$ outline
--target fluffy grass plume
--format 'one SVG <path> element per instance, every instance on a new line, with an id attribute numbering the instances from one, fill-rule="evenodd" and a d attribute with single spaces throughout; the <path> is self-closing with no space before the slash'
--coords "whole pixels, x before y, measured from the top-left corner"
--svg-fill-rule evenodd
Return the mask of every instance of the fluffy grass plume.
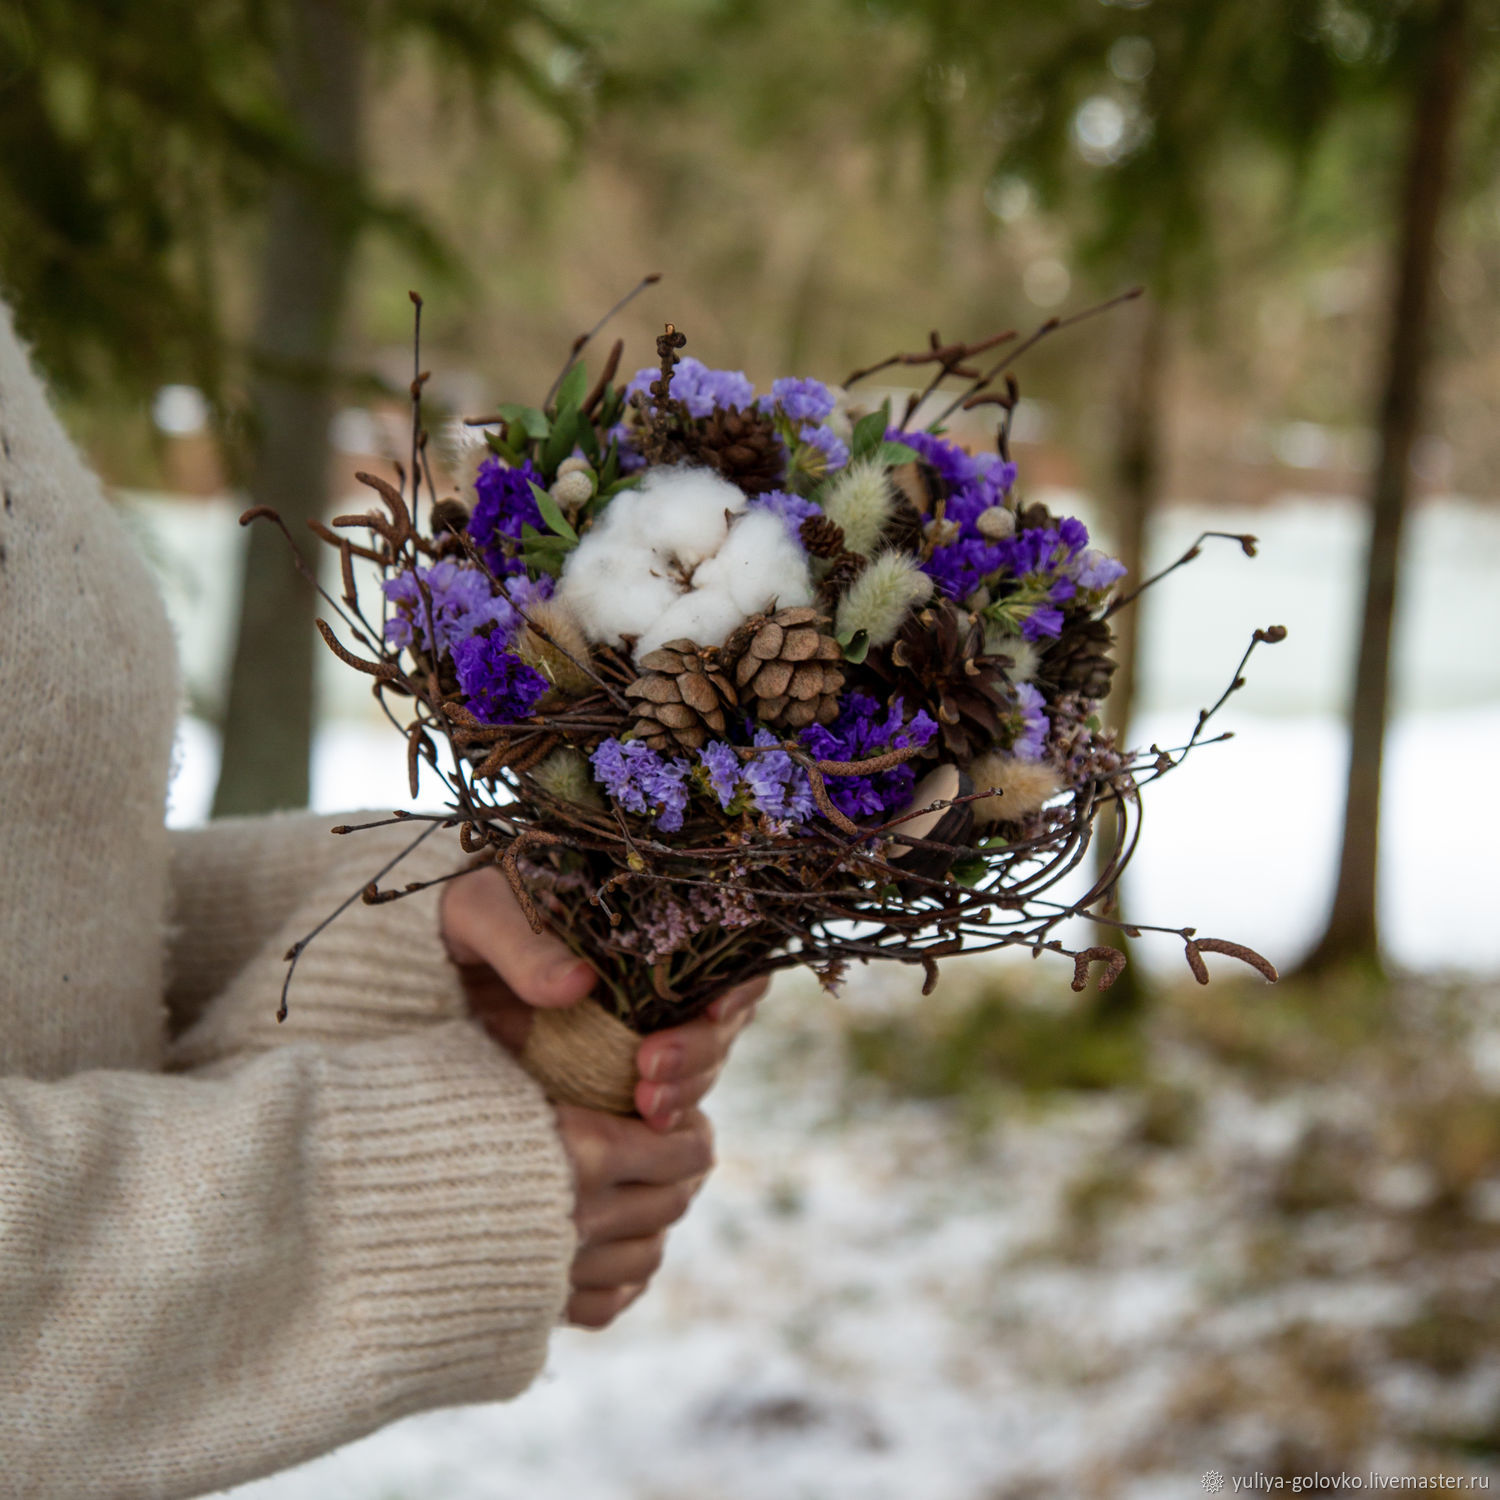
<path id="1" fill-rule="evenodd" d="M 593 810 L 604 811 L 604 802 L 593 780 L 588 761 L 582 753 L 572 748 L 562 748 L 553 752 L 530 772 L 533 781 L 544 790 L 560 800 Z"/>
<path id="2" fill-rule="evenodd" d="M 871 459 L 863 459 L 847 465 L 832 482 L 822 504 L 825 515 L 843 529 L 845 547 L 850 551 L 868 556 L 873 553 L 894 512 L 895 496 L 882 465 Z"/>
<path id="3" fill-rule="evenodd" d="M 515 647 L 517 654 L 563 692 L 573 694 L 585 693 L 593 682 L 579 664 L 589 661 L 589 646 L 581 626 L 571 610 L 558 599 L 537 601 L 526 610 L 531 623 L 524 627 Z"/>
<path id="4" fill-rule="evenodd" d="M 1039 809 L 1063 787 L 1057 768 L 1045 762 L 1020 760 L 1002 751 L 992 751 L 976 760 L 969 771 L 975 790 L 997 789 L 1000 794 L 984 797 L 973 803 L 976 819 L 982 825 L 1016 821 Z"/>
<path id="5" fill-rule="evenodd" d="M 933 580 L 921 570 L 915 558 L 903 552 L 889 551 L 878 555 L 849 587 L 838 606 L 835 628 L 843 640 L 861 631 L 866 632 L 871 647 L 885 645 L 894 638 L 911 609 L 926 602 L 933 593 Z"/>

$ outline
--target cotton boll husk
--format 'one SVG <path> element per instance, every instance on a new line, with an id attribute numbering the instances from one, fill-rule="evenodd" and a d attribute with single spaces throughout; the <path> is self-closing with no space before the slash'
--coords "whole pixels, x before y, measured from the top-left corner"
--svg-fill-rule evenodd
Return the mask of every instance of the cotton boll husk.
<path id="1" fill-rule="evenodd" d="M 1037 810 L 1062 789 L 1062 780 L 1056 767 L 1045 762 L 1028 762 L 999 751 L 992 751 L 974 761 L 969 769 L 975 791 L 999 789 L 1002 794 L 983 797 L 973 803 L 976 819 L 982 825 L 1016 821 Z"/>
<path id="2" fill-rule="evenodd" d="M 590 640 L 619 645 L 624 635 L 641 635 L 679 596 L 679 590 L 660 571 L 655 555 L 606 523 L 623 495 L 610 504 L 602 523 L 586 534 L 567 559 L 555 599 L 571 610 Z"/>
<path id="3" fill-rule="evenodd" d="M 593 686 L 593 682 L 580 664 L 588 662 L 589 648 L 582 626 L 571 609 L 558 598 L 536 602 L 527 609 L 528 624 L 521 631 L 514 648 L 521 659 L 539 671 L 564 694 L 583 694 Z"/>
<path id="4" fill-rule="evenodd" d="M 873 553 L 894 512 L 895 496 L 882 465 L 869 458 L 847 465 L 832 482 L 822 504 L 825 515 L 843 529 L 846 550 L 868 556 Z"/>
<path id="5" fill-rule="evenodd" d="M 637 661 L 650 651 L 672 640 L 687 639 L 704 646 L 720 645 L 745 617 L 728 594 L 716 589 L 696 589 L 677 598 L 643 633 L 635 648 Z"/>
<path id="6" fill-rule="evenodd" d="M 911 609 L 930 600 L 934 587 L 933 580 L 920 570 L 915 558 L 904 552 L 888 551 L 878 555 L 849 586 L 838 606 L 836 628 L 841 638 L 847 639 L 862 630 L 867 634 L 869 645 L 876 648 L 894 639 Z"/>
<path id="7" fill-rule="evenodd" d="M 708 468 L 679 466 L 651 469 L 632 496 L 637 511 L 631 518 L 637 533 L 665 559 L 675 559 L 688 571 L 715 554 L 725 541 L 728 526 L 726 511 L 735 516 L 744 510 L 748 500 L 743 492 Z"/>
<path id="8" fill-rule="evenodd" d="M 1040 661 L 1040 651 L 1036 645 L 1020 636 L 1005 634 L 992 626 L 986 633 L 985 650 L 987 654 L 995 654 L 1007 656 L 1015 664 L 1007 670 L 1008 679 L 1014 683 L 1027 683 L 1033 680 Z"/>
<path id="9" fill-rule="evenodd" d="M 790 536 L 780 518 L 767 510 L 748 512 L 736 520 L 723 547 L 694 573 L 694 589 L 727 595 L 737 607 L 741 620 L 768 608 L 774 599 L 782 608 L 809 604 L 813 596 L 806 555 Z"/>
<path id="10" fill-rule="evenodd" d="M 583 754 L 573 748 L 561 748 L 549 755 L 528 774 L 541 788 L 560 800 L 601 812 L 605 809 L 603 799 L 593 780 L 589 765 Z"/>

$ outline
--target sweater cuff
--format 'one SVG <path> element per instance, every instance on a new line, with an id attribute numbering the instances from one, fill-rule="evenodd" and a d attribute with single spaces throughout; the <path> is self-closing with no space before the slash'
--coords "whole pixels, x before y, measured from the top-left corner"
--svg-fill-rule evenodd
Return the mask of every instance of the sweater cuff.
<path id="1" fill-rule="evenodd" d="M 525 1388 L 544 1363 L 548 1334 L 565 1309 L 574 1244 L 572 1174 L 551 1109 L 537 1085 L 471 1023 L 452 1021 L 424 1033 L 419 1042 L 421 1063 L 414 1066 L 411 1038 L 361 1047 L 357 1066 L 326 1057 L 326 1157 L 321 1165 L 331 1216 L 327 1226 L 329 1264 L 338 1267 L 353 1344 L 369 1375 L 373 1424 L 431 1407 L 510 1398 Z"/>

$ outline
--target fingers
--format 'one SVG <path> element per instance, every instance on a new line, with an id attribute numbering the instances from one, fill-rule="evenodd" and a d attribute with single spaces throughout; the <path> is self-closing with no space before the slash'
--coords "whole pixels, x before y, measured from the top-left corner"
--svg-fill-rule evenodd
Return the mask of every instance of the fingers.
<path id="1" fill-rule="evenodd" d="M 615 1185 L 630 1183 L 665 1185 L 705 1175 L 713 1165 L 712 1125 L 698 1110 L 684 1111 L 681 1121 L 667 1133 L 656 1132 L 641 1121 L 614 1116 L 562 1104 L 557 1109 L 560 1127 L 571 1158 L 580 1202 L 591 1193 Z"/>
<path id="2" fill-rule="evenodd" d="M 571 1280 L 574 1291 L 607 1290 L 624 1286 L 645 1284 L 660 1266 L 664 1253 L 665 1231 L 651 1235 L 613 1241 L 590 1246 L 579 1253 L 573 1262 Z"/>
<path id="3" fill-rule="evenodd" d="M 703 1015 L 691 1022 L 652 1035 L 644 1041 L 636 1056 L 642 1080 L 636 1086 L 635 1101 L 638 1112 L 654 1130 L 671 1130 L 679 1122 L 682 1111 L 698 1103 L 714 1084 L 734 1039 L 753 1016 L 755 1005 L 768 986 L 769 980 L 762 978 L 740 985 L 718 997 Z"/>
<path id="4" fill-rule="evenodd" d="M 563 1007 L 577 1003 L 592 990 L 597 976 L 588 964 L 574 955 L 553 933 L 534 933 L 502 873 L 490 865 L 454 882 L 444 904 L 444 929 L 451 951 L 459 962 L 488 963 L 523 1002 L 536 1007 Z"/>
<path id="5" fill-rule="evenodd" d="M 607 1291 L 591 1290 L 574 1292 L 568 1303 L 566 1313 L 567 1321 L 574 1325 L 597 1330 L 605 1327 L 638 1298 L 645 1288 L 644 1284 L 618 1287 Z"/>
<path id="6" fill-rule="evenodd" d="M 592 1195 L 575 1210 L 575 1221 L 580 1245 L 579 1256 L 592 1248 L 653 1237 L 684 1217 L 704 1179 L 696 1178 L 666 1186 L 628 1185 Z"/>

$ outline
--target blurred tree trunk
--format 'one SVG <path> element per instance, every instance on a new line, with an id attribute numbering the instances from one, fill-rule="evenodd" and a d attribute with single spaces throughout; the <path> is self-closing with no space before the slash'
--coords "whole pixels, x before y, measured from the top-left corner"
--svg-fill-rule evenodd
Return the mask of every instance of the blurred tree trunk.
<path id="1" fill-rule="evenodd" d="M 1124 586 L 1131 587 L 1144 576 L 1146 532 L 1161 492 L 1162 410 L 1168 318 L 1164 300 L 1159 294 L 1147 297 L 1122 320 L 1127 326 L 1129 343 L 1122 364 L 1121 385 L 1116 406 L 1117 428 L 1111 478 L 1113 552 L 1127 568 Z M 1113 616 L 1116 668 L 1105 710 L 1123 745 L 1128 745 L 1136 696 L 1139 652 L 1139 615 L 1144 599 Z M 1149 1001 L 1149 986 L 1134 957 L 1111 989 L 1095 996 L 1094 1015 L 1100 1021 L 1121 1021 L 1139 1016 Z M 1102 818 L 1098 826 L 1100 867 L 1112 848 L 1112 823 Z M 1106 933 L 1099 939 L 1129 951 L 1127 940 L 1120 933 Z"/>
<path id="2" fill-rule="evenodd" d="M 1373 480 L 1367 579 L 1350 723 L 1351 747 L 1338 881 L 1328 925 L 1302 969 L 1314 973 L 1353 963 L 1380 970 L 1377 907 L 1378 832 L 1384 739 L 1387 726 L 1391 645 L 1402 531 L 1410 496 L 1412 451 L 1421 419 L 1427 378 L 1432 294 L 1436 273 L 1437 237 L 1449 182 L 1464 74 L 1468 0 L 1442 0 L 1434 25 L 1431 53 L 1413 101 L 1408 154 L 1399 200 L 1399 236 L 1394 259 L 1384 386 L 1378 414 L 1379 454 Z"/>
<path id="3" fill-rule="evenodd" d="M 276 507 L 298 541 L 308 535 L 304 522 L 327 508 L 330 458 L 328 435 L 335 402 L 329 374 L 334 363 L 356 237 L 355 216 L 333 180 L 350 181 L 357 167 L 360 135 L 362 51 L 356 17 L 344 0 L 300 0 L 285 8 L 278 63 L 282 86 L 307 148 L 329 176 L 284 171 L 271 192 L 254 339 L 258 374 L 253 379 L 254 446 L 247 486 L 251 502 Z M 215 816 L 303 806 L 308 800 L 313 707 L 314 594 L 292 566 L 282 535 L 261 523 L 250 530 L 236 644 L 223 731 L 224 752 L 214 805 Z"/>

